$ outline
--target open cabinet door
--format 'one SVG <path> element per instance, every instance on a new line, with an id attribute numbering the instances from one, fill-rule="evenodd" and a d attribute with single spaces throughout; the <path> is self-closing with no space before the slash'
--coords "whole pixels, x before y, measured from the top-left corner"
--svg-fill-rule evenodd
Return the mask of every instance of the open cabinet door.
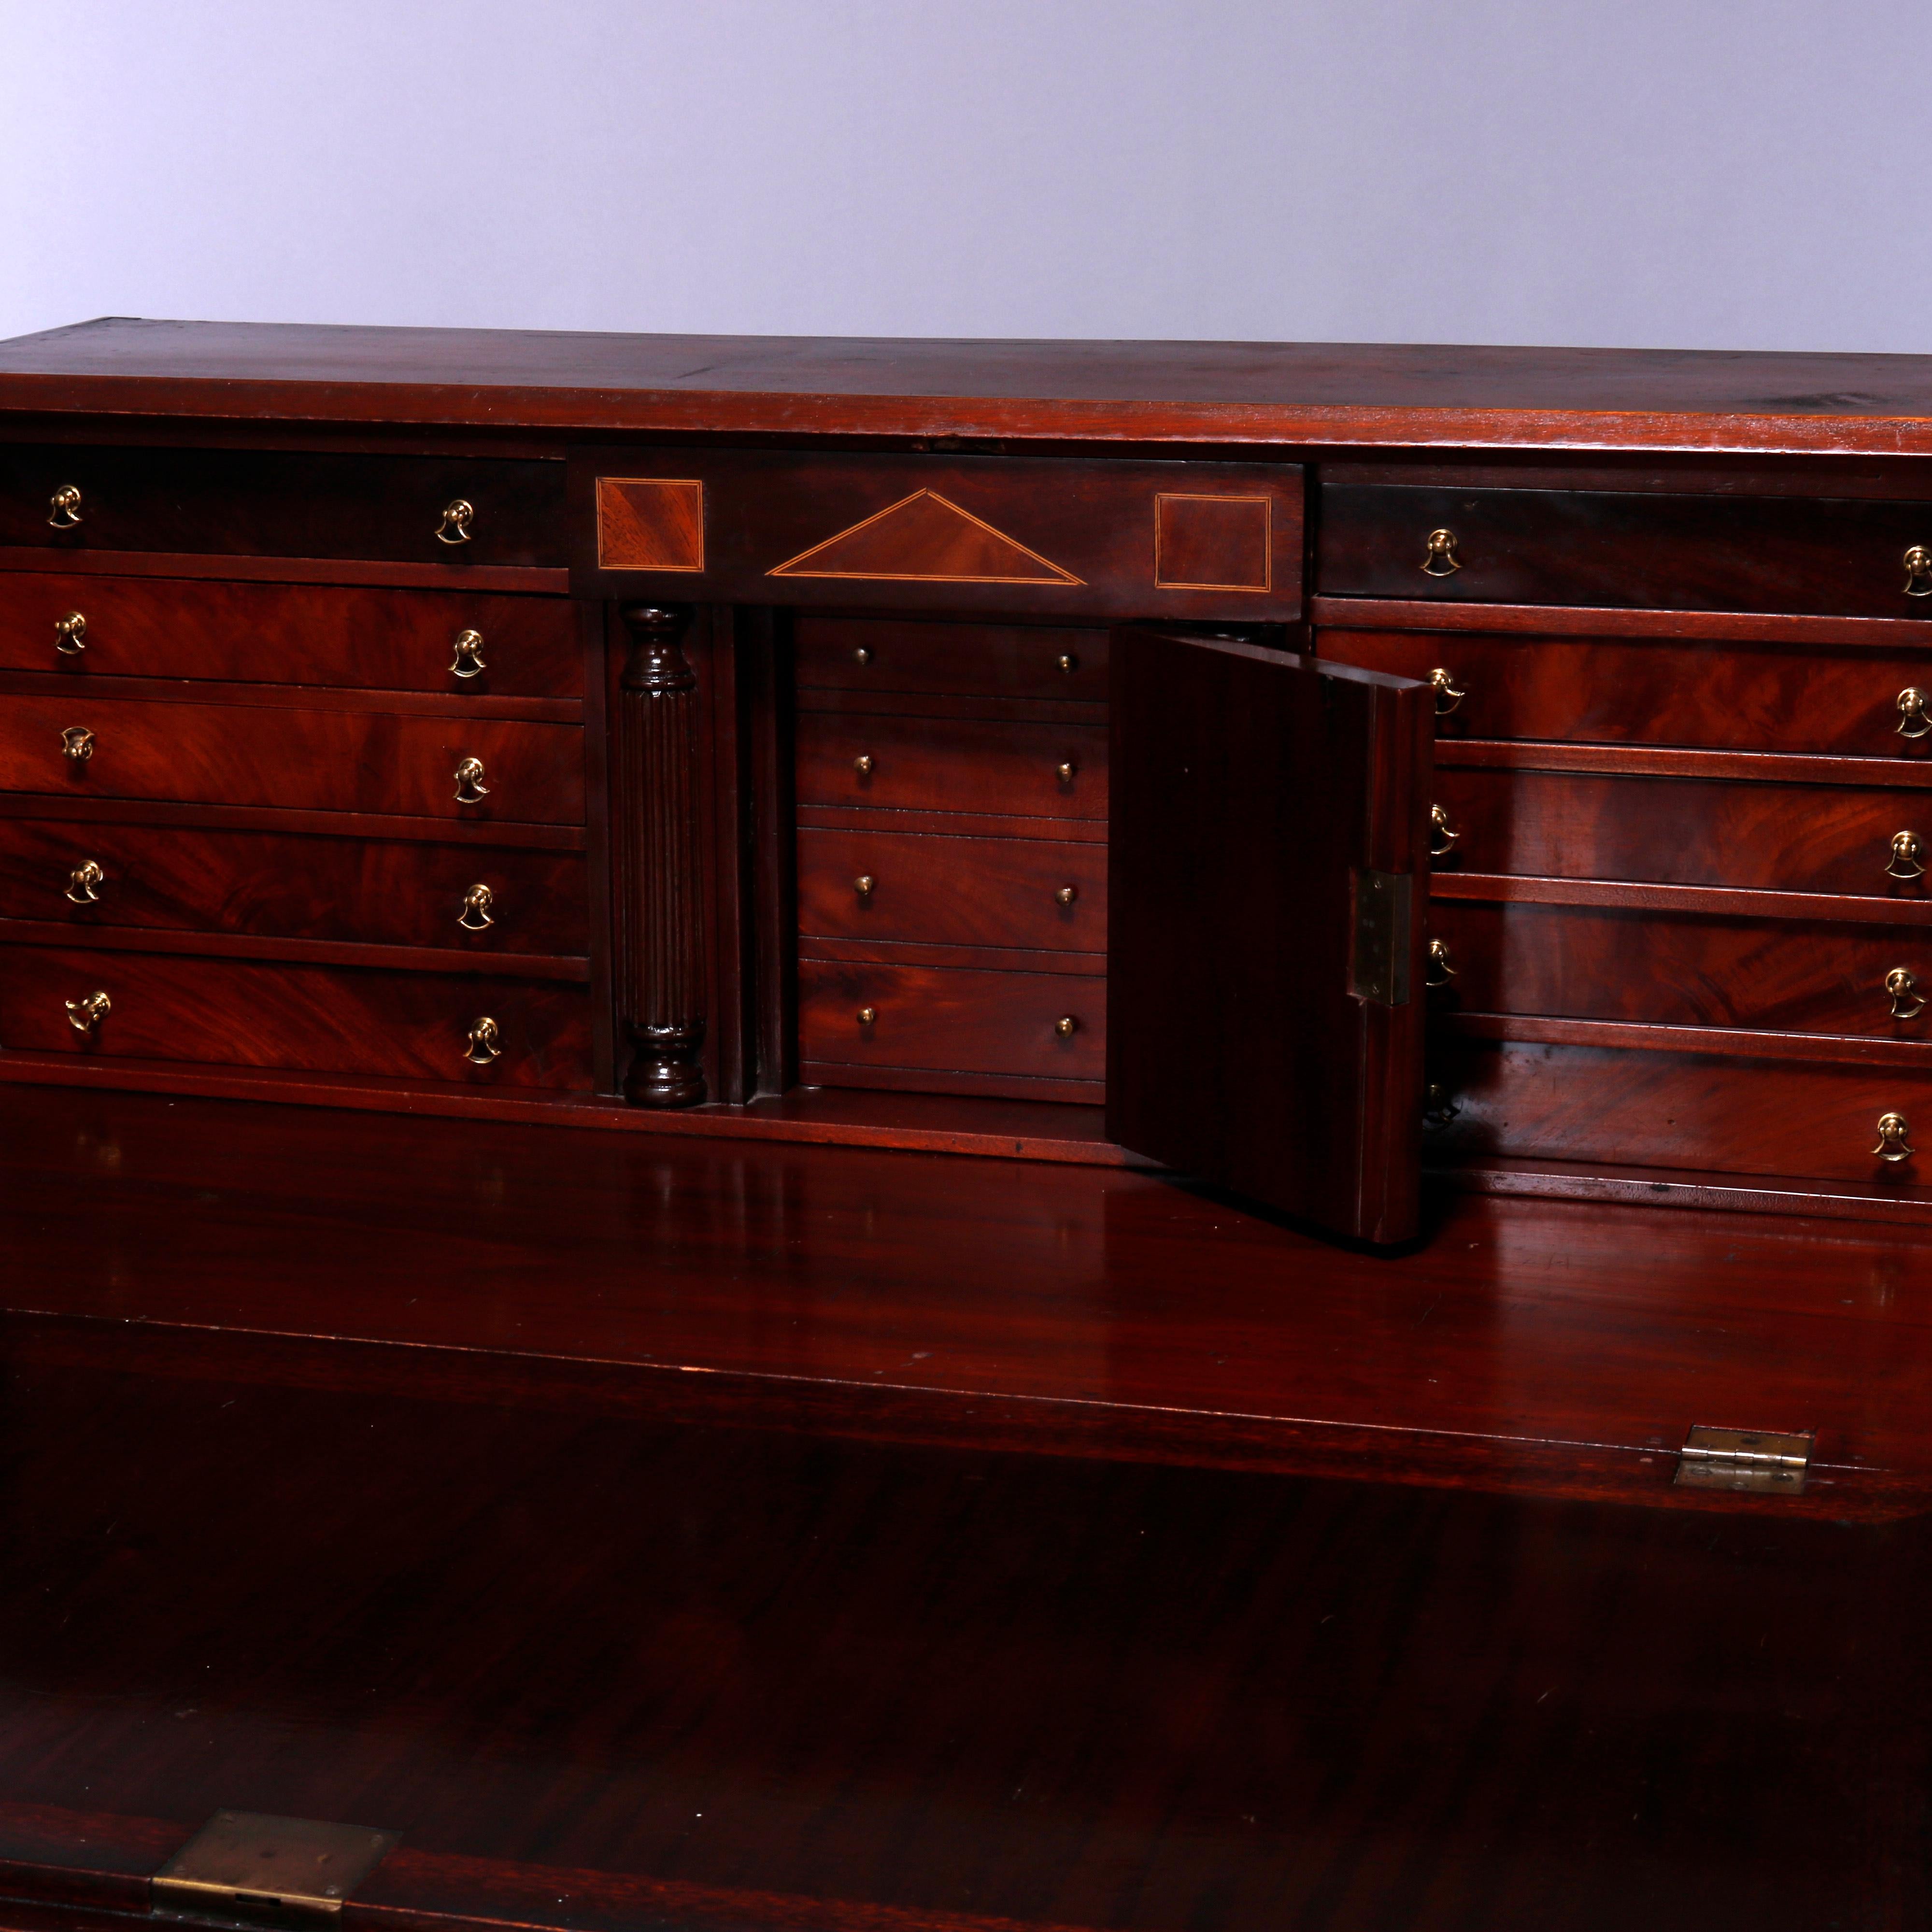
<path id="1" fill-rule="evenodd" d="M 1416 1233 L 1421 1130 L 1425 921 L 1433 694 L 1426 685 L 1243 643 L 1132 627 L 1112 637 L 1107 1104 L 1109 1136 L 1126 1147 L 1347 1236 L 1393 1243 Z"/>

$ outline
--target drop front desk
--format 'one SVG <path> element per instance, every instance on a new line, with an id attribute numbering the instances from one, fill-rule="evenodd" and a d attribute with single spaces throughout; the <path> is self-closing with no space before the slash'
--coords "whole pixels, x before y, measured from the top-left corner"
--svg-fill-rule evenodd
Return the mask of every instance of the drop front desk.
<path id="1" fill-rule="evenodd" d="M 1928 1917 L 1928 1510 L 1932 1434 L 1932 358 L 1170 344 L 842 342 L 250 327 L 107 320 L 0 345 L 0 1924 L 14 1932 L 183 1920 L 376 1928 L 792 1929 L 1900 1927 Z"/>

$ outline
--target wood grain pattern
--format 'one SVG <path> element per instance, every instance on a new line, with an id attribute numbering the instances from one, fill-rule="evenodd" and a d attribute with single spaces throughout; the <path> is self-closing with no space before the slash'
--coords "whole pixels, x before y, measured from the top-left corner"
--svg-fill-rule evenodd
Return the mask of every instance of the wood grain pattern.
<path id="1" fill-rule="evenodd" d="M 1105 820 L 1108 815 L 1108 734 L 1105 724 L 1017 724 L 1009 722 L 801 711 L 797 718 L 795 786 L 799 805 L 986 813 L 1049 820 L 1064 819 Z M 1074 767 L 1070 778 L 1058 775 L 1063 764 Z M 862 772 L 856 763 L 862 757 L 872 762 Z"/>
<path id="2" fill-rule="evenodd" d="M 801 691 L 998 695 L 1042 700 L 1106 701 L 1108 633 L 1100 628 L 963 622 L 800 614 L 794 628 L 792 649 L 795 681 Z"/>
<path id="3" fill-rule="evenodd" d="M 599 476 L 596 488 L 597 556 L 602 568 L 701 573 L 704 567 L 704 484 L 694 479 L 631 478 Z"/>
<path id="4" fill-rule="evenodd" d="M 447 592 L 26 573 L 0 575 L 0 670 L 58 670 L 89 680 L 111 676 L 205 679 L 464 694 L 580 698 L 584 686 L 572 612 L 563 600 Z M 466 629 L 482 633 L 484 670 L 470 677 L 454 675 L 454 639 Z M 84 655 L 64 657 L 56 650 L 56 622 L 72 611 L 86 618 Z"/>

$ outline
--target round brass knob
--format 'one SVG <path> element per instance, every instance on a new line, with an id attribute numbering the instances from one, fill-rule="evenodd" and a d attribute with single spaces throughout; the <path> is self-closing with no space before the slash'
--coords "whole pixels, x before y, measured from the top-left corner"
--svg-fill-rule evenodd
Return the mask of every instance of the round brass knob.
<path id="1" fill-rule="evenodd" d="M 88 728 L 76 727 L 64 728 L 61 734 L 64 756 L 77 764 L 86 764 L 93 755 L 96 742 L 94 734 Z"/>
<path id="2" fill-rule="evenodd" d="M 1453 532 L 1445 528 L 1438 528 L 1427 534 L 1425 558 L 1420 567 L 1424 573 L 1435 577 L 1445 577 L 1462 567 L 1455 554 L 1456 539 Z"/>
<path id="3" fill-rule="evenodd" d="M 98 902 L 98 889 L 105 881 L 105 872 L 98 862 L 90 859 L 71 871 L 65 893 L 66 898 L 76 905 L 92 904 Z"/>
<path id="4" fill-rule="evenodd" d="M 1079 660 L 1076 654 L 1070 652 L 1062 652 L 1056 659 L 1058 668 L 1063 674 L 1071 674 L 1077 672 L 1079 668 Z"/>
<path id="5" fill-rule="evenodd" d="M 875 889 L 876 880 L 872 875 L 862 874 L 855 878 L 853 882 L 854 892 L 862 899 L 869 899 Z"/>
<path id="6" fill-rule="evenodd" d="M 1924 545 L 1914 544 L 1905 551 L 1902 561 L 1907 574 L 1904 590 L 1905 594 L 1918 598 L 1932 595 L 1932 550 Z"/>
<path id="7" fill-rule="evenodd" d="M 1077 775 L 1078 767 L 1076 763 L 1070 760 L 1059 764 L 1056 767 L 1056 775 L 1061 784 L 1070 784 Z"/>
<path id="8" fill-rule="evenodd" d="M 82 522 L 82 492 L 77 486 L 69 484 L 58 488 L 51 495 L 50 513 L 46 520 L 49 526 L 56 529 L 68 529 L 76 526 Z"/>
<path id="9" fill-rule="evenodd" d="M 465 804 L 476 803 L 490 794 L 490 788 L 483 782 L 486 772 L 481 760 L 471 755 L 462 759 L 454 770 L 455 801 Z"/>
<path id="10" fill-rule="evenodd" d="M 1890 858 L 1885 868 L 1887 875 L 1900 879 L 1912 879 L 1923 875 L 1923 844 L 1918 836 L 1910 830 L 1902 830 L 1893 835 L 1890 844 Z"/>
<path id="11" fill-rule="evenodd" d="M 103 1019 L 112 1014 L 112 1001 L 106 991 L 97 991 L 79 1000 L 70 1000 L 64 1004 L 70 1025 L 82 1036 L 92 1036 Z"/>
<path id="12" fill-rule="evenodd" d="M 480 932 L 493 926 L 494 892 L 486 884 L 473 884 L 464 895 L 457 922 L 467 931 Z"/>
<path id="13" fill-rule="evenodd" d="M 1453 964 L 1450 950 L 1445 940 L 1438 938 L 1430 940 L 1427 946 L 1425 985 L 1432 987 L 1446 986 L 1450 979 L 1457 975 L 1457 969 Z"/>
<path id="14" fill-rule="evenodd" d="M 86 619 L 82 613 L 75 610 L 56 620 L 54 626 L 57 653 L 67 656 L 79 656 L 86 650 Z"/>
<path id="15" fill-rule="evenodd" d="M 1053 896 L 1056 903 L 1063 908 L 1072 906 L 1078 897 L 1077 886 L 1070 883 L 1058 889 Z"/>
<path id="16" fill-rule="evenodd" d="M 855 648 L 854 656 L 855 661 L 860 668 L 868 667 L 872 661 L 872 652 L 868 647 L 862 645 Z"/>
<path id="17" fill-rule="evenodd" d="M 1891 999 L 1891 1018 L 1905 1022 L 1915 1019 L 1924 1011 L 1926 1002 L 1917 995 L 1918 978 L 1908 969 L 1900 966 L 1888 972 L 1883 982 L 1883 989 Z"/>
<path id="18" fill-rule="evenodd" d="M 1430 850 L 1432 856 L 1444 856 L 1459 840 L 1460 835 L 1450 826 L 1445 808 L 1439 804 L 1432 804 L 1429 818 L 1431 829 Z"/>
<path id="19" fill-rule="evenodd" d="M 465 499 L 452 500 L 445 508 L 436 535 L 440 542 L 452 545 L 466 543 L 471 540 L 471 526 L 476 512 L 473 505 Z"/>
<path id="20" fill-rule="evenodd" d="M 858 1024 L 868 1028 L 874 1023 L 878 1016 L 875 1008 L 868 1006 L 858 1010 L 856 1017 Z"/>
<path id="21" fill-rule="evenodd" d="M 874 760 L 869 753 L 862 753 L 854 758 L 854 764 L 856 774 L 862 780 L 869 778 L 874 770 Z"/>
<path id="22" fill-rule="evenodd" d="M 1466 692 L 1455 688 L 1453 675 L 1447 668 L 1438 667 L 1429 672 L 1427 681 L 1436 692 L 1435 709 L 1437 716 L 1446 716 L 1454 712 L 1467 694 Z"/>
<path id="23" fill-rule="evenodd" d="M 454 657 L 449 669 L 454 676 L 465 680 L 476 677 L 488 668 L 481 653 L 484 643 L 482 634 L 472 628 L 460 631 L 453 640 Z"/>
<path id="24" fill-rule="evenodd" d="M 1055 1023 L 1054 1030 L 1058 1036 L 1063 1039 L 1070 1038 L 1078 1030 L 1080 1022 L 1076 1016 L 1070 1015 L 1060 1017 Z"/>
<path id="25" fill-rule="evenodd" d="M 1876 1126 L 1880 1139 L 1870 1152 L 1888 1162 L 1897 1163 L 1912 1157 L 1916 1150 L 1909 1144 L 1910 1128 L 1906 1118 L 1895 1112 L 1888 1112 L 1880 1118 Z"/>

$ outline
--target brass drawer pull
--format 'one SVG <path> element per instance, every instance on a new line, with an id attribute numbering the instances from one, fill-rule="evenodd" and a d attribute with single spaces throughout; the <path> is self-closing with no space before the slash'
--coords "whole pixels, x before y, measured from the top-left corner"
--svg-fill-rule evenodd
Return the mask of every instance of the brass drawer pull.
<path id="1" fill-rule="evenodd" d="M 1080 1022 L 1077 1016 L 1069 1015 L 1062 1016 L 1055 1022 L 1054 1029 L 1056 1034 L 1061 1039 L 1070 1039 L 1079 1030 Z"/>
<path id="2" fill-rule="evenodd" d="M 50 526 L 58 530 L 74 528 L 82 524 L 82 493 L 77 486 L 69 484 L 58 488 L 51 495 L 50 513 L 46 520 Z"/>
<path id="3" fill-rule="evenodd" d="M 1063 674 L 1072 675 L 1079 670 L 1079 659 L 1075 653 L 1064 652 L 1059 655 L 1056 661 L 1058 668 Z"/>
<path id="4" fill-rule="evenodd" d="M 484 642 L 482 634 L 472 628 L 460 632 L 453 640 L 454 658 L 449 669 L 454 676 L 464 679 L 475 678 L 488 668 L 482 654 Z"/>
<path id="5" fill-rule="evenodd" d="M 1430 940 L 1427 948 L 1425 984 L 1431 988 L 1446 986 L 1458 971 L 1453 964 L 1450 950 L 1446 942 L 1439 938 Z"/>
<path id="6" fill-rule="evenodd" d="M 490 912 L 494 904 L 494 892 L 487 884 L 478 883 L 470 886 L 464 895 L 458 923 L 470 932 L 481 932 L 490 927 L 494 922 Z"/>
<path id="7" fill-rule="evenodd" d="M 854 655 L 855 662 L 862 668 L 869 666 L 872 661 L 873 653 L 868 647 L 861 645 L 855 648 Z"/>
<path id="8" fill-rule="evenodd" d="M 874 759 L 869 753 L 862 753 L 854 758 L 854 766 L 856 775 L 862 781 L 869 778 L 874 771 Z"/>
<path id="9" fill-rule="evenodd" d="M 858 1010 L 855 1016 L 857 1024 L 862 1027 L 871 1027 L 875 1022 L 878 1016 L 876 1009 L 868 1005 Z"/>
<path id="10" fill-rule="evenodd" d="M 112 1002 L 106 992 L 98 990 L 80 1000 L 65 1002 L 67 1016 L 72 1028 L 84 1036 L 92 1036 L 102 1021 L 112 1013 Z"/>
<path id="11" fill-rule="evenodd" d="M 1913 544 L 1905 551 L 1903 561 L 1907 575 L 1904 592 L 1914 597 L 1932 596 L 1932 550 L 1924 545 Z"/>
<path id="12" fill-rule="evenodd" d="M 440 542 L 452 545 L 466 543 L 471 540 L 471 525 L 476 513 L 472 504 L 460 497 L 450 502 L 444 510 L 436 535 Z"/>
<path id="13" fill-rule="evenodd" d="M 472 1064 L 479 1066 L 490 1064 L 501 1056 L 500 1030 L 496 1019 L 485 1016 L 477 1019 L 469 1030 L 464 1058 Z"/>
<path id="14" fill-rule="evenodd" d="M 860 900 L 869 902 L 875 890 L 876 880 L 873 875 L 862 874 L 854 878 L 853 885 L 855 893 Z"/>
<path id="15" fill-rule="evenodd" d="M 1430 812 L 1430 851 L 1432 856 L 1440 856 L 1447 854 L 1461 836 L 1450 826 L 1445 808 L 1439 804 L 1432 804 Z"/>
<path id="16" fill-rule="evenodd" d="M 106 882 L 104 872 L 98 862 L 90 859 L 72 870 L 64 896 L 76 905 L 94 904 L 98 902 L 98 888 Z"/>
<path id="17" fill-rule="evenodd" d="M 1881 1116 L 1876 1126 L 1880 1140 L 1870 1152 L 1888 1162 L 1897 1163 L 1912 1157 L 1916 1150 L 1909 1144 L 1910 1126 L 1906 1118 L 1898 1113 L 1888 1112 Z"/>
<path id="18" fill-rule="evenodd" d="M 490 794 L 490 788 L 484 784 L 484 767 L 480 760 L 472 756 L 463 758 L 456 768 L 454 776 L 456 786 L 455 800 L 462 804 L 476 803 Z"/>
<path id="19" fill-rule="evenodd" d="M 55 621 L 54 628 L 57 653 L 67 656 L 78 656 L 85 652 L 86 620 L 83 614 L 76 610 L 69 612 Z"/>
<path id="20" fill-rule="evenodd" d="M 1892 1000 L 1891 1017 L 1895 1020 L 1908 1021 L 1917 1018 L 1924 1010 L 1926 1001 L 1917 994 L 1918 979 L 1910 970 L 1902 967 L 1892 969 L 1886 976 L 1882 988 Z"/>
<path id="21" fill-rule="evenodd" d="M 1890 842 L 1890 859 L 1885 869 L 1888 875 L 1899 879 L 1913 879 L 1922 875 L 1925 868 L 1922 862 L 1923 848 L 1919 836 L 1907 830 L 1894 833 Z"/>
<path id="22" fill-rule="evenodd" d="M 1056 768 L 1056 776 L 1062 786 L 1070 786 L 1077 776 L 1078 767 L 1076 762 L 1069 760 L 1059 764 Z"/>
<path id="23" fill-rule="evenodd" d="M 1928 694 L 1917 687 L 1908 686 L 1899 693 L 1896 702 L 1901 719 L 1896 728 L 1898 734 L 1911 739 L 1922 738 L 1932 730 L 1932 718 L 1927 717 Z"/>
<path id="24" fill-rule="evenodd" d="M 61 734 L 64 756 L 77 764 L 83 764 L 91 760 L 95 748 L 94 734 L 86 728 L 74 727 L 64 728 Z"/>
<path id="25" fill-rule="evenodd" d="M 1063 908 L 1070 907 L 1077 901 L 1078 896 L 1077 886 L 1070 882 L 1056 890 L 1053 896 L 1055 903 Z"/>
<path id="26" fill-rule="evenodd" d="M 1462 567 L 1455 554 L 1456 539 L 1453 532 L 1440 527 L 1430 532 L 1426 540 L 1426 555 L 1420 568 L 1424 573 L 1435 577 L 1446 577 Z"/>
<path id="27" fill-rule="evenodd" d="M 1446 716 L 1454 712 L 1467 694 L 1466 691 L 1456 688 L 1452 674 L 1446 668 L 1438 667 L 1430 672 L 1427 680 L 1436 694 L 1435 706 L 1437 716 Z"/>

